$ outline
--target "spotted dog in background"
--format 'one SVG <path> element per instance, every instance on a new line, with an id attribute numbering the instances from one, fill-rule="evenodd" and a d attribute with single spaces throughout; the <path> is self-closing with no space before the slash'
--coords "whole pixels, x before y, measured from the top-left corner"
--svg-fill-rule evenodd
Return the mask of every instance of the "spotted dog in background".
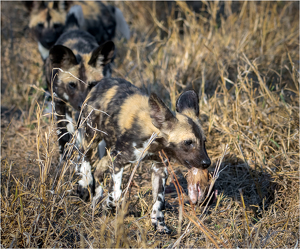
<path id="1" fill-rule="evenodd" d="M 130 39 L 130 31 L 121 11 L 117 8 L 113 6 L 104 4 L 97 1 L 60 1 L 26 1 L 25 5 L 30 13 L 29 27 L 33 32 L 35 38 L 38 42 L 38 48 L 44 61 L 48 57 L 50 48 L 54 45 L 61 34 L 65 31 L 66 17 L 68 12 L 72 6 L 77 5 L 81 6 L 83 13 L 83 18 L 80 24 L 80 29 L 85 30 L 95 37 L 96 41 L 100 45 L 106 41 L 111 40 L 115 37 L 116 32 L 127 39 Z"/>
<path id="2" fill-rule="evenodd" d="M 152 134 L 158 134 L 155 140 L 151 144 L 145 156 L 157 156 L 158 151 L 163 149 L 168 157 L 176 159 L 183 165 L 189 168 L 207 168 L 211 163 L 205 148 L 206 139 L 199 121 L 199 105 L 198 95 L 193 91 L 187 91 L 181 94 L 177 100 L 175 113 L 171 112 L 159 97 L 153 93 L 148 96 L 139 89 L 124 79 L 114 78 L 105 78 L 100 81 L 91 91 L 87 97 L 86 105 L 82 108 L 83 117 L 87 117 L 82 145 L 82 152 L 86 153 L 80 168 L 81 178 L 78 188 L 78 193 L 82 199 L 89 200 L 89 192 L 97 199 L 103 196 L 102 182 L 104 172 L 112 168 L 113 190 L 106 204 L 114 206 L 121 196 L 121 187 L 123 170 L 125 165 L 137 161 L 146 147 Z M 152 190 L 154 203 L 151 217 L 152 223 L 158 231 L 167 233 L 171 232 L 165 224 L 163 212 L 165 199 L 164 192 L 167 175 L 167 169 L 162 165 L 158 163 L 152 166 Z M 103 138 L 110 154 L 102 158 L 98 164 L 92 167 L 91 157 L 95 148 Z M 93 176 L 90 168 L 95 168 Z M 113 160 L 112 167 L 109 166 Z"/>
<path id="3" fill-rule="evenodd" d="M 52 89 L 54 97 L 54 107 L 57 115 L 57 119 L 59 142 L 59 150 L 62 159 L 65 144 L 69 141 L 74 130 L 72 123 L 72 110 L 80 111 L 81 106 L 87 95 L 94 85 L 104 77 L 111 77 L 111 71 L 110 63 L 114 57 L 114 51 L 115 47 L 113 42 L 109 41 L 99 46 L 95 38 L 87 32 L 78 29 L 78 23 L 82 17 L 81 6 L 73 6 L 68 14 L 67 23 L 68 31 L 63 33 L 51 49 L 48 57 L 45 63 L 46 80 L 48 89 Z M 66 119 L 70 122 L 65 121 Z"/>

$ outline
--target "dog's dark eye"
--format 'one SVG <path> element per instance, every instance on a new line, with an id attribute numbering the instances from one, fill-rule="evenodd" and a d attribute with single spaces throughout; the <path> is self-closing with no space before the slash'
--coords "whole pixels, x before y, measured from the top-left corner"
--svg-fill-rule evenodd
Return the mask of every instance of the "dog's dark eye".
<path id="1" fill-rule="evenodd" d="M 76 88 L 76 83 L 72 82 L 71 81 L 68 85 L 71 90 L 72 88 L 72 90 Z"/>
<path id="2" fill-rule="evenodd" d="M 190 146 L 193 142 L 192 140 L 185 140 L 184 143 L 186 146 Z"/>
<path id="3" fill-rule="evenodd" d="M 43 29 L 44 28 L 44 24 L 42 23 L 40 23 L 36 26 L 40 29 Z"/>
<path id="4" fill-rule="evenodd" d="M 53 24 L 54 29 L 57 29 L 62 27 L 62 24 L 56 23 Z"/>

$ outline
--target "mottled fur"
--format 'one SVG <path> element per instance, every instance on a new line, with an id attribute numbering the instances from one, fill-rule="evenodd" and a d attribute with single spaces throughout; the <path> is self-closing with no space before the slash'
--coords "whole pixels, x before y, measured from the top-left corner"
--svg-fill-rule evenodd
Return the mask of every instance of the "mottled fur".
<path id="1" fill-rule="evenodd" d="M 86 105 L 83 109 L 83 116 L 88 118 L 86 122 L 84 137 L 82 143 L 82 150 L 86 153 L 83 163 L 91 168 L 91 157 L 99 142 L 104 139 L 111 154 L 104 157 L 96 166 L 94 177 L 98 187 L 95 190 L 94 179 L 86 176 L 90 173 L 86 170 L 79 185 L 79 195 L 86 200 L 89 191 L 93 194 L 102 192 L 101 183 L 103 179 L 102 175 L 108 168 L 108 163 L 113 157 L 112 174 L 114 185 L 112 194 L 108 201 L 115 204 L 121 196 L 121 187 L 122 173 L 124 166 L 130 162 L 135 162 L 142 157 L 142 152 L 146 147 L 152 134 L 157 133 L 157 137 L 151 144 L 144 156 L 149 155 L 155 157 L 159 151 L 163 149 L 168 157 L 176 159 L 183 165 L 187 167 L 207 168 L 211 163 L 205 148 L 205 137 L 199 121 L 199 105 L 198 95 L 193 91 L 185 91 L 177 100 L 175 113 L 171 112 L 159 98 L 153 92 L 150 97 L 126 80 L 115 78 L 104 78 L 92 89 L 87 98 Z M 167 177 L 167 170 L 160 164 L 155 164 L 152 169 L 153 173 L 152 178 L 154 204 L 151 216 L 153 225 L 160 231 L 169 233 L 169 229 L 165 226 L 162 210 L 164 206 L 164 187 Z"/>
<path id="2" fill-rule="evenodd" d="M 30 16 L 29 27 L 32 31 L 36 40 L 38 41 L 38 47 L 42 57 L 45 60 L 48 56 L 50 47 L 51 48 L 63 32 L 66 19 L 66 16 L 68 7 L 67 2 L 59 1 L 54 2 L 40 1 L 26 1 L 25 5 L 30 12 Z"/>
<path id="3" fill-rule="evenodd" d="M 71 123 L 65 121 L 59 122 L 67 117 L 72 117 L 70 109 L 67 105 L 69 103 L 74 110 L 79 111 L 88 93 L 96 83 L 104 77 L 110 77 L 111 73 L 110 63 L 114 57 L 114 43 L 111 41 L 105 43 L 99 46 L 94 37 L 85 31 L 73 29 L 65 33 L 63 33 L 54 46 L 50 49 L 50 53 L 45 63 L 46 80 L 49 90 L 52 89 L 55 97 L 54 100 L 57 115 L 59 131 L 58 135 L 59 137 L 60 153 L 63 154 L 65 144 L 69 141 L 72 128 L 68 129 L 68 124 L 71 128 Z"/>
<path id="4" fill-rule="evenodd" d="M 83 20 L 80 21 L 80 29 L 85 30 L 95 37 L 96 40 L 99 45 L 114 38 L 116 31 L 120 32 L 126 39 L 130 39 L 130 32 L 127 24 L 122 14 L 119 9 L 113 6 L 104 4 L 98 1 L 49 1 L 51 2 L 43 1 L 26 1 L 25 4 L 30 13 L 30 17 L 29 28 L 33 31 L 34 35 L 38 42 L 39 46 L 39 50 L 44 60 L 47 58 L 49 49 L 53 46 L 62 33 L 65 32 L 65 27 L 67 14 L 71 7 L 77 5 L 81 7 L 83 14 Z"/>

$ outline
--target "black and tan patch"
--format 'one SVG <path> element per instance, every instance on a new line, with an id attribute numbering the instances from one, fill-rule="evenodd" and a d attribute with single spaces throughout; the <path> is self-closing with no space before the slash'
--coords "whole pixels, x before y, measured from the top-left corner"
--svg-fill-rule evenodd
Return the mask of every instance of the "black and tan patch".
<path id="1" fill-rule="evenodd" d="M 110 76 L 110 63 L 114 57 L 114 45 L 111 41 L 99 46 L 93 36 L 84 31 L 78 30 L 72 30 L 62 35 L 51 50 L 46 63 L 47 70 L 47 82 L 49 90 L 53 85 L 53 90 L 59 98 L 71 104 L 72 108 L 79 110 L 88 93 L 94 85 L 97 82 L 106 76 Z"/>
<path id="2" fill-rule="evenodd" d="M 59 37 L 63 32 L 66 19 L 66 15 L 68 6 L 67 2 L 57 1 L 53 1 L 49 2 L 45 1 L 26 1 L 25 4 L 27 8 L 30 12 L 30 16 L 29 27 L 33 32 L 35 37 L 40 44 L 46 49 L 50 49 L 55 43 Z"/>
<path id="3" fill-rule="evenodd" d="M 111 72 L 110 62 L 114 59 L 114 43 L 109 41 L 99 46 L 94 37 L 85 31 L 74 29 L 62 34 L 55 44 L 50 50 L 49 56 L 45 62 L 46 81 L 49 90 L 53 91 L 55 97 L 54 99 L 55 109 L 59 116 L 57 116 L 58 121 L 66 118 L 66 113 L 67 105 L 71 106 L 73 110 L 80 111 L 82 105 L 88 93 L 95 85 L 99 81 L 104 77 L 109 77 Z M 63 153 L 65 144 L 69 141 L 70 136 L 64 127 L 59 127 L 60 129 L 58 134 L 60 139 L 59 139 L 61 155 Z M 65 122 L 62 123 L 65 124 L 59 126 L 66 126 Z"/>
<path id="4" fill-rule="evenodd" d="M 77 6 L 81 9 L 82 14 L 82 18 L 81 22 L 76 24 L 80 29 L 86 31 L 94 37 L 99 45 L 107 41 L 112 40 L 115 36 L 117 25 L 117 21 L 122 22 L 123 25 L 128 28 L 125 20 L 117 17 L 119 13 L 114 6 L 104 4 L 99 1 L 49 1 L 51 2 L 43 1 L 26 1 L 25 5 L 30 13 L 29 27 L 33 32 L 36 39 L 39 43 L 39 49 L 43 59 L 46 59 L 48 55 L 47 51 L 54 45 L 61 34 L 69 28 L 67 17 L 70 8 Z"/>

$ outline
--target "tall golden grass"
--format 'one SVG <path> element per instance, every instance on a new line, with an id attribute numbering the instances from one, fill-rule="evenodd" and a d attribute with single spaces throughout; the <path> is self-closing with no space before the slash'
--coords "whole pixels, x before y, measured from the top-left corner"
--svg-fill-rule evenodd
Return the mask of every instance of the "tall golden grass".
<path id="1" fill-rule="evenodd" d="M 101 207 L 101 202 L 93 209 L 90 203 L 85 203 L 75 196 L 76 180 L 74 173 L 74 158 L 59 164 L 55 117 L 43 115 L 43 77 L 42 64 L 36 44 L 28 30 L 24 29 L 28 22 L 28 16 L 22 3 L 1 2 L 1 229 L 1 246 L 6 247 L 166 247 L 298 247 L 299 238 L 299 7 L 297 2 L 203 2 L 199 3 L 171 2 L 119 2 L 113 3 L 121 9 L 132 30 L 132 38 L 127 42 L 116 40 L 117 52 L 113 75 L 124 78 L 149 92 L 154 90 L 174 111 L 176 99 L 184 89 L 193 88 L 200 94 L 200 117 L 207 139 L 207 149 L 213 163 L 211 170 L 215 167 L 222 154 L 224 146 L 228 143 L 228 153 L 224 156 L 215 185 L 219 192 L 216 203 L 205 210 L 201 208 L 192 209 L 182 189 L 186 191 L 185 168 L 172 162 L 169 166 L 172 172 L 167 184 L 165 220 L 172 231 L 172 235 L 162 235 L 155 232 L 151 226 L 150 215 L 152 204 L 149 161 L 141 163 L 133 177 L 126 200 L 114 213 Z M 133 166 L 126 170 L 124 178 L 124 188 L 127 182 Z M 201 7 L 202 11 L 194 12 L 192 7 Z"/>

